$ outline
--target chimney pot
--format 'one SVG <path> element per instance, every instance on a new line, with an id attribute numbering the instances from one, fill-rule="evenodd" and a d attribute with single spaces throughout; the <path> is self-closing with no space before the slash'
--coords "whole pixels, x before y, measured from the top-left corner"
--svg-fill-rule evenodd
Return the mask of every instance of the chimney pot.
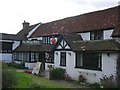
<path id="1" fill-rule="evenodd" d="M 29 25 L 30 23 L 25 21 L 24 19 L 23 25 L 23 29 L 27 27 L 29 27 Z"/>

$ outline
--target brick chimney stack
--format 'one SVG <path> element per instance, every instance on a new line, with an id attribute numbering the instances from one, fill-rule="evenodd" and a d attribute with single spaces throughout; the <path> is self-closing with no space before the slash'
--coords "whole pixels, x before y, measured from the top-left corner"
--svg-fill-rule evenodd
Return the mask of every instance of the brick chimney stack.
<path id="1" fill-rule="evenodd" d="M 23 25 L 23 29 L 27 27 L 29 27 L 29 25 L 30 23 L 25 21 L 24 19 Z"/>

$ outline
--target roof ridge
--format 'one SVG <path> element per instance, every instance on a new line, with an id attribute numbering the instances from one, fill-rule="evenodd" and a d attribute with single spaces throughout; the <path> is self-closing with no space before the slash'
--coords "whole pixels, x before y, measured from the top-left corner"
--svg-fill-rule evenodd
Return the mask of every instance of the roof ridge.
<path id="1" fill-rule="evenodd" d="M 104 9 L 93 11 L 85 13 L 79 15 L 71 16 L 63 18 L 56 20 L 44 23 L 42 24 L 47 24 L 57 22 L 55 21 L 60 21 L 70 18 L 78 17 L 81 16 L 91 14 L 99 12 L 102 12 L 108 10 L 114 9 L 120 6 L 115 6 L 113 7 L 112 7 Z"/>

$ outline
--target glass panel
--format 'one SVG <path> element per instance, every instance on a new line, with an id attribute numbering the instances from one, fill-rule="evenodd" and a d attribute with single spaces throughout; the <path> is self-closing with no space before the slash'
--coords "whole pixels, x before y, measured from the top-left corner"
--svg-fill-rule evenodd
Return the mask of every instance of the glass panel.
<path id="1" fill-rule="evenodd" d="M 32 53 L 31 51 L 31 61 L 34 61 L 35 58 L 33 57 L 35 56 L 33 51 Z"/>
<path id="2" fill-rule="evenodd" d="M 79 67 L 83 66 L 82 53 L 77 53 L 77 59 L 76 63 L 77 67 Z"/>
<path id="3" fill-rule="evenodd" d="M 93 31 L 95 32 L 91 32 L 90 35 L 90 39 L 93 40 L 99 40 L 103 39 L 103 31 Z"/>
<path id="4" fill-rule="evenodd" d="M 99 69 L 100 67 L 99 68 L 100 58 L 101 60 L 100 56 L 102 55 L 95 53 L 84 53 L 83 56 L 83 66 L 84 68 L 93 69 Z"/>
<path id="5" fill-rule="evenodd" d="M 66 52 L 61 52 L 61 57 L 60 61 L 61 59 L 60 64 L 62 66 L 66 66 Z"/>
<path id="6" fill-rule="evenodd" d="M 39 61 L 39 53 L 35 53 L 35 61 Z"/>

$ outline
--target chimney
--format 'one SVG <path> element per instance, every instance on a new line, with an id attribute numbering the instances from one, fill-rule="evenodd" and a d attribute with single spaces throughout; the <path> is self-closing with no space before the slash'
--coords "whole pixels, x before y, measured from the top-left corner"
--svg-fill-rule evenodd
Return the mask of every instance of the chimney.
<path id="1" fill-rule="evenodd" d="M 25 21 L 24 19 L 23 25 L 23 29 L 27 27 L 29 27 L 29 25 L 30 23 Z"/>

